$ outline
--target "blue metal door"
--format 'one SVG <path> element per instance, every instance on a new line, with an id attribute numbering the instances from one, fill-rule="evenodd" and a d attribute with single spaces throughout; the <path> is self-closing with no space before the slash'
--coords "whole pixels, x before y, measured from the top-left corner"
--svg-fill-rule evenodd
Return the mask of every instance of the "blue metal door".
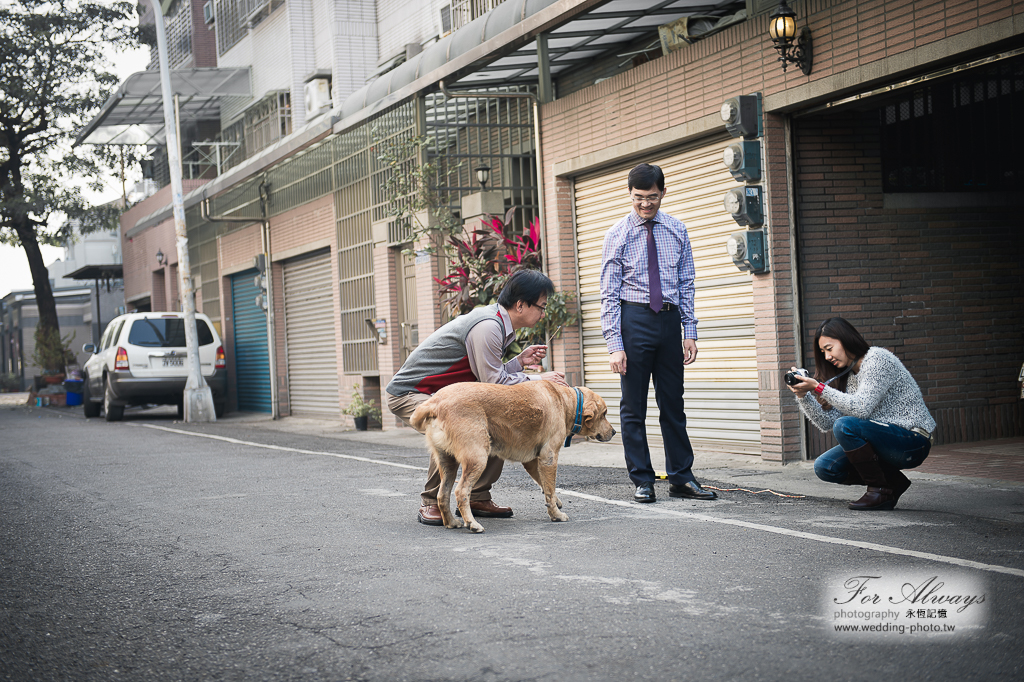
<path id="1" fill-rule="evenodd" d="M 258 273 L 255 269 L 231 276 L 235 367 L 237 403 L 239 411 L 272 412 L 267 337 L 267 314 L 256 305 L 255 298 L 261 293 L 254 280 Z"/>

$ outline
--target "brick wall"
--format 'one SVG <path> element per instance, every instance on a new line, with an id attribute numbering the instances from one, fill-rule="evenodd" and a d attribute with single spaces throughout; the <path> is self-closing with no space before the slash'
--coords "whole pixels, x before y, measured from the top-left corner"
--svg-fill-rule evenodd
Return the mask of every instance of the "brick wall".
<path id="1" fill-rule="evenodd" d="M 814 42 L 814 67 L 809 77 L 793 67 L 783 73 L 767 37 L 767 16 L 761 16 L 542 106 L 543 184 L 551 271 L 559 288 L 575 287 L 575 258 L 569 246 L 573 229 L 571 209 L 572 177 L 625 161 L 638 161 L 676 145 L 693 142 L 721 130 L 717 112 L 724 99 L 742 93 L 760 92 L 776 107 L 766 106 L 765 142 L 771 273 L 754 277 L 757 352 L 762 420 L 762 457 L 786 460 L 800 455 L 802 422 L 785 387 L 778 382 L 782 371 L 797 356 L 792 233 L 803 225 L 791 226 L 785 110 L 793 111 L 993 51 L 990 42 L 1020 36 L 1019 19 L 1024 13 L 1024 0 L 899 0 L 895 1 L 802 0 L 795 5 L 799 25 L 811 28 Z M 555 358 L 567 363 L 579 349 L 575 329 L 555 349 Z M 978 408 L 1000 424 L 1014 420 L 1005 407 Z M 924 232 L 939 228 L 941 212 L 916 216 Z M 949 402 L 929 405 L 940 411 L 974 403 L 948 394 Z M 852 191 L 836 196 L 848 206 L 861 206 L 865 194 Z M 995 425 L 987 430 L 968 426 L 955 428 L 956 433 L 1003 433 Z M 969 221 L 999 222 L 1000 218 L 968 210 Z M 834 217 L 834 229 L 857 222 L 848 212 Z M 819 169 L 819 177 L 804 177 L 805 189 L 825 180 L 826 169 Z M 871 244 L 878 254 L 885 254 L 893 243 L 884 241 Z M 929 387 L 936 397 L 947 395 L 951 385 Z M 827 170 L 829 176 L 851 172 L 838 165 Z M 957 412 L 956 419 L 969 424 L 975 417 Z M 805 296 L 821 295 L 817 290 L 804 286 Z M 941 381 L 938 369 L 924 381 Z M 865 290 L 877 295 L 881 282 Z M 990 373 L 1003 370 L 985 365 Z M 963 306 L 956 314 L 971 312 Z"/>
<path id="2" fill-rule="evenodd" d="M 191 0 L 193 20 L 192 53 L 192 66 L 199 68 L 212 67 L 217 67 L 217 56 L 215 24 L 205 24 L 203 12 L 203 7 L 207 0 Z"/>
<path id="3" fill-rule="evenodd" d="M 795 125 L 800 264 L 799 270 L 803 309 L 805 367 L 813 367 L 813 332 L 824 319 L 836 315 L 849 319 L 871 344 L 891 349 L 914 375 L 937 422 L 939 442 L 958 442 L 1024 434 L 1017 379 L 1021 364 L 1024 325 L 1024 246 L 1017 207 L 995 205 L 997 197 L 980 195 L 970 206 L 890 208 L 883 194 L 878 119 L 869 112 L 799 119 Z M 832 442 L 811 430 L 818 451 Z M 918 195 L 922 204 L 937 195 Z"/>

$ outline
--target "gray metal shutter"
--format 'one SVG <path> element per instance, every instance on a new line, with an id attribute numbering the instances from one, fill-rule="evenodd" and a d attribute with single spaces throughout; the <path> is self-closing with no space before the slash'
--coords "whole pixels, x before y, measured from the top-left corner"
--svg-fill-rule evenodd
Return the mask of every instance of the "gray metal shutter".
<path id="1" fill-rule="evenodd" d="M 231 276 L 232 313 L 233 317 L 233 349 L 238 410 L 272 413 L 269 356 L 267 337 L 267 314 L 254 302 L 260 290 L 253 281 L 258 274 L 256 269 Z"/>
<path id="2" fill-rule="evenodd" d="M 661 209 L 686 223 L 696 268 L 696 315 L 698 319 L 698 359 L 685 369 L 685 404 L 689 436 L 697 449 L 760 454 L 760 432 L 752 282 L 750 275 L 737 270 L 724 249 L 728 235 L 739 228 L 723 208 L 722 195 L 737 185 L 722 163 L 722 151 L 730 137 L 718 137 L 679 153 L 648 161 L 662 167 L 666 177 L 666 195 Z M 609 404 L 609 416 L 617 429 L 621 395 L 618 376 L 610 372 L 606 347 L 600 325 L 600 282 L 601 252 L 606 231 L 632 210 L 625 177 L 637 161 L 575 181 L 575 196 L 584 352 L 584 378 L 586 385 L 601 394 Z M 650 447 L 663 447 L 652 386 L 648 406 L 647 430 Z"/>
<path id="3" fill-rule="evenodd" d="M 336 349 L 332 267 L 329 253 L 285 263 L 283 270 L 284 279 L 285 325 L 290 411 L 294 416 L 325 416 L 340 419 L 338 368 Z"/>

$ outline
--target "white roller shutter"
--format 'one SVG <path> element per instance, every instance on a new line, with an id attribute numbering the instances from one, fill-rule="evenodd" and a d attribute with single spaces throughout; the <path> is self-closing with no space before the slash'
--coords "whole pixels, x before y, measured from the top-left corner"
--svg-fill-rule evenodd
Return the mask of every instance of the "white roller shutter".
<path id="1" fill-rule="evenodd" d="M 297 416 L 325 416 L 340 419 L 339 387 L 335 335 L 332 272 L 330 257 L 329 253 L 286 263 L 283 268 L 284 284 L 286 351 L 288 368 L 289 397 L 291 414 Z"/>
<path id="2" fill-rule="evenodd" d="M 685 406 L 689 435 L 695 448 L 754 454 L 760 454 L 760 427 L 751 275 L 738 271 L 725 251 L 727 236 L 739 228 L 723 208 L 722 196 L 737 185 L 722 163 L 722 152 L 730 137 L 717 137 L 685 151 L 648 162 L 660 165 L 666 175 L 666 193 L 661 209 L 685 222 L 694 255 L 696 274 L 696 315 L 698 319 L 698 359 L 685 369 Z M 606 231 L 632 210 L 625 179 L 634 162 L 594 176 L 579 178 L 574 185 L 580 276 L 580 296 L 584 343 L 584 377 L 586 385 L 601 394 L 609 404 L 609 416 L 618 430 L 620 387 L 618 376 L 610 372 L 607 351 L 600 325 L 600 282 L 601 252 Z M 661 449 L 662 443 L 653 386 L 649 394 L 647 430 L 650 447 Z"/>

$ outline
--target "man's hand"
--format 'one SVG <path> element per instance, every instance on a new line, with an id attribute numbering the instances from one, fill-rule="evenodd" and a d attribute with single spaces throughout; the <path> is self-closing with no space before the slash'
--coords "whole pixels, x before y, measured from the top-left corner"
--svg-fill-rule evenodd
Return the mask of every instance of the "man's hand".
<path id="1" fill-rule="evenodd" d="M 529 365 L 533 365 L 540 364 L 542 360 L 547 356 L 547 345 L 532 345 L 527 348 L 517 356 L 521 366 L 525 367 Z"/>
<path id="2" fill-rule="evenodd" d="M 616 351 L 610 354 L 610 367 L 612 372 L 622 375 L 626 375 L 626 368 L 627 362 L 625 350 L 620 351 Z"/>
<path id="3" fill-rule="evenodd" d="M 565 375 L 561 372 L 553 371 L 539 375 L 542 380 L 550 381 L 557 384 L 568 386 L 567 382 L 565 380 Z"/>
<path id="4" fill-rule="evenodd" d="M 698 351 L 696 343 L 694 339 L 683 339 L 684 360 L 683 365 L 689 365 L 695 361 Z"/>

